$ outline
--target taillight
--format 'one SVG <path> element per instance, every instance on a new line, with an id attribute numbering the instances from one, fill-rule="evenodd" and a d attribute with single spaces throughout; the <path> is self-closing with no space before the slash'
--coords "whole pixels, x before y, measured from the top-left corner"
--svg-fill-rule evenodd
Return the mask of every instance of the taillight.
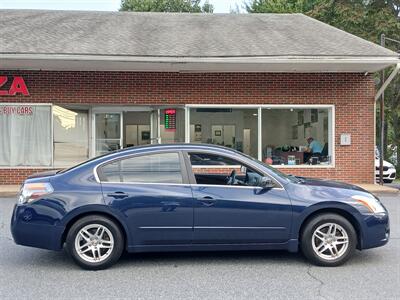
<path id="1" fill-rule="evenodd" d="M 22 187 L 20 193 L 18 201 L 19 204 L 24 204 L 29 203 L 45 195 L 49 194 L 53 192 L 53 188 L 50 183 L 25 183 Z"/>

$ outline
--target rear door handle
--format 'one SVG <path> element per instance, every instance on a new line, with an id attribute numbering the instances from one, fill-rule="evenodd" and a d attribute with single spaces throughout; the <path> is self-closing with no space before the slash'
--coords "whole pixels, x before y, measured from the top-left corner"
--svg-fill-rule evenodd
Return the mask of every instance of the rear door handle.
<path id="1" fill-rule="evenodd" d="M 117 199 L 121 199 L 126 198 L 129 196 L 127 193 L 119 191 L 116 192 L 107 194 L 107 196 L 112 197 Z"/>
<path id="2" fill-rule="evenodd" d="M 200 202 L 202 202 L 203 205 L 209 207 L 214 205 L 217 200 L 217 199 L 214 198 L 210 196 L 206 196 L 197 198 Z"/>

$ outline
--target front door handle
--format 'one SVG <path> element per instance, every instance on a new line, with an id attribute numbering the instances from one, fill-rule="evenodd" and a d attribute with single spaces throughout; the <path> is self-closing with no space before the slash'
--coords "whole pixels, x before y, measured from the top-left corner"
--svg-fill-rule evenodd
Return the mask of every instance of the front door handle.
<path id="1" fill-rule="evenodd" d="M 117 199 L 121 199 L 126 198 L 129 196 L 127 193 L 119 191 L 116 192 L 107 194 L 107 196 L 112 197 Z"/>
<path id="2" fill-rule="evenodd" d="M 210 196 L 205 196 L 203 197 L 199 197 L 198 200 L 205 206 L 209 207 L 214 205 L 217 200 L 214 198 Z"/>

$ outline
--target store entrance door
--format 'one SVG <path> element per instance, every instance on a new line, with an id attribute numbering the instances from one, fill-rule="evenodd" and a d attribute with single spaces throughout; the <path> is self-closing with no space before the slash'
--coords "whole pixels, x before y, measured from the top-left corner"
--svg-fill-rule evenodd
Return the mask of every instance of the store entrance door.
<path id="1" fill-rule="evenodd" d="M 95 135 L 95 156 L 97 156 L 116 150 L 120 149 L 122 144 L 122 113 L 95 113 L 94 117 Z"/>
<path id="2" fill-rule="evenodd" d="M 94 127 L 92 132 L 94 139 L 92 156 L 98 156 L 116 150 L 128 147 L 139 146 L 148 144 L 167 143 L 181 143 L 185 142 L 185 112 L 183 108 L 135 107 L 130 108 L 124 107 L 97 107 L 93 113 L 92 123 Z"/>

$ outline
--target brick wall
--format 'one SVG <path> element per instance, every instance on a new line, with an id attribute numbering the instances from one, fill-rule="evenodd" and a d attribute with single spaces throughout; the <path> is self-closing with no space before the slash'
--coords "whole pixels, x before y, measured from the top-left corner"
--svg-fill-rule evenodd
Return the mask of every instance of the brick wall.
<path id="1" fill-rule="evenodd" d="M 20 102 L 67 104 L 73 103 L 86 104 L 112 104 L 143 105 L 156 104 L 160 105 L 177 104 L 335 104 L 335 130 L 336 168 L 285 168 L 281 171 L 297 175 L 328 178 L 358 183 L 374 183 L 374 83 L 371 75 L 349 73 L 345 74 L 231 73 L 184 73 L 100 72 L 64 72 L 42 71 L 0 71 L 0 75 L 23 75 L 31 96 L 0 97 L 0 102 Z M 20 183 L 28 174 L 38 171 L 36 169 L 0 169 L 0 184 Z M 350 133 L 352 138 L 352 146 L 340 146 L 340 133 Z M 7 89 L 10 82 L 3 88 Z"/>

